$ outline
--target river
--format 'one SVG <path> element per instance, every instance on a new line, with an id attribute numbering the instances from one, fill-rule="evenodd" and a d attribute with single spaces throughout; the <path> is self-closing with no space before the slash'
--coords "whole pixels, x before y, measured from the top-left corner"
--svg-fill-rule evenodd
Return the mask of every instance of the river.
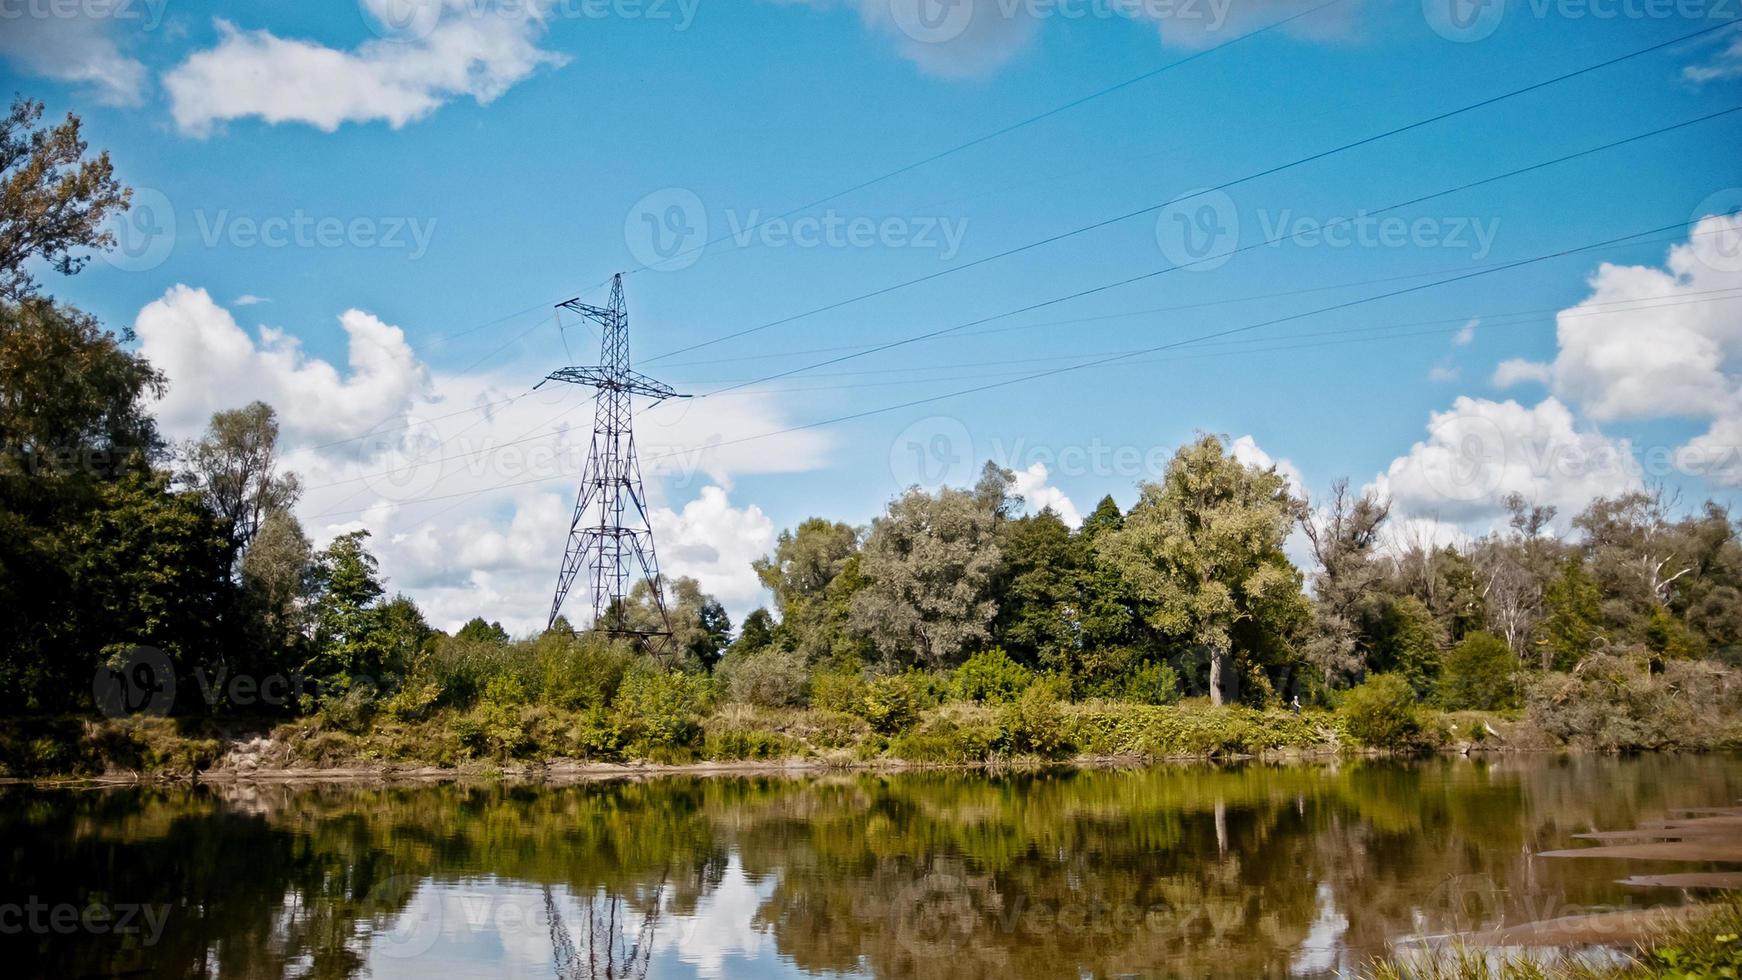
<path id="1" fill-rule="evenodd" d="M 0 902 L 0 949 L 29 975 L 481 977 L 795 977 L 1338 976 L 1401 942 L 1590 911 L 1683 902 L 1686 892 L 1620 885 L 1626 875 L 1688 866 L 1538 857 L 1540 851 L 1578 846 L 1572 834 L 1621 827 L 1742 799 L 1742 758 L 1731 756 L 1574 757 L 1511 755 L 1471 760 L 1054 771 L 1027 774 L 935 773 L 674 777 L 567 785 L 298 786 L 257 784 L 89 789 L 0 788 L 7 867 Z"/>

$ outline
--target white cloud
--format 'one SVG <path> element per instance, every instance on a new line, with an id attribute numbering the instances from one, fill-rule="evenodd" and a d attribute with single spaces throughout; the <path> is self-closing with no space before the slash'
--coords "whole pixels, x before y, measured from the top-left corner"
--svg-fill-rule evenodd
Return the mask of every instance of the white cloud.
<path id="1" fill-rule="evenodd" d="M 243 294 L 235 299 L 231 304 L 235 306 L 249 306 L 270 303 L 271 299 L 251 294 Z"/>
<path id="2" fill-rule="evenodd" d="M 184 132 L 204 136 L 216 122 L 255 116 L 270 123 L 303 122 L 329 132 L 346 122 L 384 121 L 395 129 L 423 117 L 454 98 L 469 96 L 481 105 L 489 103 L 542 66 L 565 64 L 565 57 L 538 47 L 548 5 L 544 0 L 502 4 L 445 0 L 438 5 L 425 3 L 415 9 L 429 13 L 431 21 L 412 32 L 368 41 L 351 50 L 341 50 L 304 40 L 281 38 L 265 30 L 243 30 L 224 20 L 217 21 L 220 38 L 214 47 L 193 53 L 163 77 L 177 125 Z M 372 8 L 392 5 L 390 0 L 371 0 Z"/>
<path id="3" fill-rule="evenodd" d="M 1014 470 L 1015 491 L 1023 497 L 1030 512 L 1038 513 L 1049 506 L 1068 527 L 1075 528 L 1081 524 L 1081 516 L 1077 508 L 1063 491 L 1047 484 L 1049 473 L 1044 463 L 1037 461 L 1025 470 Z"/>
<path id="4" fill-rule="evenodd" d="M 119 17 L 67 16 L 37 16 L 16 9 L 11 16 L 0 17 L 0 57 L 21 73 L 87 87 L 104 105 L 133 106 L 141 103 L 148 84 L 148 71 L 142 63 L 122 52 L 115 35 L 124 30 L 155 26 L 154 22 Z M 142 16 L 147 16 L 148 3 L 134 8 Z"/>
<path id="5" fill-rule="evenodd" d="M 291 444 L 348 437 L 403 414 L 426 385 L 427 374 L 406 343 L 402 330 L 358 309 L 346 310 L 338 319 L 348 338 L 349 373 L 342 373 L 327 361 L 306 357 L 297 338 L 273 327 L 258 327 L 258 341 L 240 328 L 229 311 L 217 305 L 205 290 L 178 284 L 141 310 L 134 324 L 144 356 L 170 377 L 170 389 L 155 409 L 162 425 L 171 436 L 187 437 L 202 431 L 213 412 L 240 407 L 258 398 L 277 409 L 286 438 Z"/>
<path id="6" fill-rule="evenodd" d="M 1491 380 L 1492 386 L 1502 389 L 1525 383 L 1549 384 L 1553 376 L 1552 365 L 1521 358 L 1513 358 L 1502 362 L 1496 367 Z"/>
<path id="7" fill-rule="evenodd" d="M 1456 366 L 1436 365 L 1429 369 L 1428 378 L 1431 382 L 1442 383 L 1447 383 L 1458 380 L 1460 373 Z"/>
<path id="8" fill-rule="evenodd" d="M 1454 346 L 1468 346 L 1474 339 L 1480 322 L 1479 318 L 1471 318 L 1460 328 L 1453 338 Z"/>
<path id="9" fill-rule="evenodd" d="M 1684 67 L 1683 76 L 1689 80 L 1698 83 L 1742 77 L 1742 31 L 1733 32 L 1726 44 L 1708 60 L 1703 63 Z"/>
<path id="10" fill-rule="evenodd" d="M 928 74 L 948 78 L 985 76 L 1013 59 L 1032 41 L 1037 25 L 1026 4 L 991 0 L 777 0 L 784 3 L 825 9 L 845 6 L 854 9 L 865 26 L 893 42 L 899 54 Z"/>
<path id="11" fill-rule="evenodd" d="M 1288 458 L 1274 458 L 1259 446 L 1252 435 L 1244 435 L 1237 438 L 1230 447 L 1230 454 L 1245 465 L 1266 469 L 1273 467 L 1284 477 L 1291 491 L 1295 496 L 1304 498 L 1307 494 L 1300 469 Z"/>
<path id="12" fill-rule="evenodd" d="M 135 323 L 143 353 L 169 376 L 170 390 L 156 409 L 167 434 L 178 439 L 199 434 L 212 412 L 262 399 L 280 412 L 284 467 L 301 475 L 305 490 L 296 512 L 318 546 L 347 531 L 366 529 L 391 588 L 411 594 L 434 625 L 450 629 L 479 614 L 524 634 L 543 627 L 591 434 L 592 400 L 582 389 L 557 384 L 529 392 L 537 373 L 447 374 L 429 369 L 412 354 L 401 331 L 358 309 L 339 317 L 349 339 L 349 371 L 304 353 L 295 338 L 263 326 L 256 341 L 200 289 L 178 285 L 142 310 Z M 748 562 L 773 548 L 773 522 L 755 505 L 734 506 L 728 488 L 738 475 L 799 472 L 823 466 L 832 441 L 825 432 L 803 430 L 745 442 L 745 437 L 793 427 L 776 395 L 747 389 L 694 408 L 695 402 L 671 403 L 637 417 L 636 434 L 662 567 L 667 576 L 692 575 L 738 618 L 765 599 Z M 590 602 L 579 590 L 571 597 L 570 618 L 583 619 Z"/>
<path id="13" fill-rule="evenodd" d="M 1628 440 L 1612 439 L 1591 428 L 1579 428 L 1567 406 L 1551 396 L 1534 407 L 1460 396 L 1449 410 L 1430 416 L 1429 437 L 1392 462 L 1369 488 L 1391 499 L 1400 517 L 1434 518 L 1475 527 L 1500 515 L 1505 496 L 1517 492 L 1533 503 L 1555 505 L 1566 520 L 1593 499 L 1639 488 L 1641 472 Z"/>

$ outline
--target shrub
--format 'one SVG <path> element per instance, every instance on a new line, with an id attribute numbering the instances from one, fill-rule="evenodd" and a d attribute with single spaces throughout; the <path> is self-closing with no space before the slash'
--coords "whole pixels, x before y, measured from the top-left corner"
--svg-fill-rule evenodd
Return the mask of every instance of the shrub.
<path id="1" fill-rule="evenodd" d="M 924 702 L 924 692 L 929 685 L 926 678 L 911 673 L 876 678 L 868 686 L 860 702 L 859 711 L 877 733 L 891 735 L 911 727 L 918 718 Z"/>
<path id="2" fill-rule="evenodd" d="M 812 676 L 810 698 L 812 707 L 822 710 L 862 716 L 864 699 L 870 687 L 859 673 L 825 672 Z"/>
<path id="3" fill-rule="evenodd" d="M 994 648 L 976 654 L 966 660 L 955 672 L 952 688 L 953 695 L 961 700 L 992 703 L 1014 702 L 1034 681 L 1033 671 L 1011 659 L 1002 648 Z"/>
<path id="4" fill-rule="evenodd" d="M 1179 675 L 1170 665 L 1156 660 L 1137 665 L 1122 678 L 1119 688 L 1122 699 L 1136 704 L 1151 705 L 1173 704 L 1180 699 Z"/>
<path id="5" fill-rule="evenodd" d="M 706 698 L 706 680 L 699 676 L 644 667 L 630 673 L 623 683 L 614 706 L 617 723 L 630 754 L 667 757 L 695 747 L 701 739 L 700 720 Z"/>
<path id="6" fill-rule="evenodd" d="M 1519 707 L 1517 680 L 1518 660 L 1504 640 L 1485 632 L 1477 632 L 1470 635 L 1445 655 L 1437 691 L 1439 703 L 1448 710 L 1470 710 L 1493 711 Z"/>
<path id="7" fill-rule="evenodd" d="M 1015 754 L 1032 754 L 1050 758 L 1065 754 L 1072 748 L 1060 705 L 1059 684 L 1044 682 L 1029 687 L 1016 699 L 999 709 L 998 724 L 1002 746 Z"/>
<path id="8" fill-rule="evenodd" d="M 773 647 L 729 652 L 716 667 L 716 673 L 730 701 L 767 707 L 790 707 L 805 703 L 808 675 L 802 654 Z"/>
<path id="9" fill-rule="evenodd" d="M 1742 674 L 1714 664 L 1695 661 L 1670 661 L 1658 675 L 1651 672 L 1648 656 L 1637 654 L 1628 656 L 1594 655 L 1579 663 L 1570 674 L 1546 674 L 1534 679 L 1527 690 L 1526 718 L 1536 728 L 1569 745 L 1613 751 L 1641 749 L 1705 749 L 1731 747 L 1742 741 L 1731 719 L 1742 705 Z"/>
<path id="10" fill-rule="evenodd" d="M 986 709 L 968 705 L 951 705 L 936 713 L 923 724 L 893 739 L 889 747 L 889 755 L 910 762 L 946 765 L 961 765 L 982 762 L 1001 744 L 1003 734 Z"/>
<path id="11" fill-rule="evenodd" d="M 1361 745 L 1376 748 L 1403 749 L 1417 747 L 1423 729 L 1422 721 L 1418 713 L 1415 692 L 1407 679 L 1399 674 L 1377 674 L 1347 693 L 1339 710 L 1347 733 Z"/>

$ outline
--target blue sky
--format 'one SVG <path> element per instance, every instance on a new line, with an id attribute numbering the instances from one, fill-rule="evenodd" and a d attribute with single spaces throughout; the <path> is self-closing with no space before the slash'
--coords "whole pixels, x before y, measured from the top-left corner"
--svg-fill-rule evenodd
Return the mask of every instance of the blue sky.
<path id="1" fill-rule="evenodd" d="M 387 573 L 447 627 L 479 611 L 525 630 L 542 621 L 578 463 L 573 451 L 591 413 L 579 391 L 523 392 L 555 366 L 597 359 L 597 333 L 549 308 L 626 270 L 635 354 L 645 372 L 698 395 L 914 334 L 968 323 L 1238 246 L 1243 253 L 956 333 L 648 412 L 639 423 L 667 566 L 698 577 L 740 614 L 759 600 L 745 562 L 812 513 L 864 523 L 907 482 L 960 479 L 987 456 L 1019 470 L 1032 499 L 1086 512 L 1106 492 L 1130 504 L 1138 481 L 1195 431 L 1227 433 L 1253 461 L 1279 461 L 1316 496 L 1341 475 L 1392 494 L 1415 530 L 1481 532 L 1511 489 L 1572 512 L 1591 496 L 1661 481 L 1692 499 L 1732 499 L 1742 468 L 1725 450 L 1742 442 L 1742 311 L 1734 222 L 1696 220 L 1742 206 L 1742 111 L 1400 209 L 1340 238 L 1363 213 L 1742 105 L 1742 40 L 1724 29 L 1383 140 L 980 265 L 975 260 L 1224 183 L 1734 19 L 1733 2 L 1342 3 L 980 0 L 523 0 L 362 0 L 362 4 L 17 2 L 0 7 L 5 86 L 77 114 L 139 197 L 120 234 L 132 251 L 47 288 L 139 336 L 174 385 L 160 412 L 173 436 L 195 435 L 211 411 L 263 396 L 278 408 L 307 491 L 299 512 L 315 538 L 368 526 Z M 1205 344 L 889 411 L 887 406 L 1279 318 L 1293 318 Z M 1200 52 L 1191 62 L 800 213 L 788 211 Z M 1302 313 L 1672 224 L 1673 231 L 1320 314 Z M 939 278 L 662 359 L 677 350 L 941 271 Z M 864 411 L 865 418 L 761 439 L 761 434 Z M 725 239 L 650 268 L 659 248 Z"/>

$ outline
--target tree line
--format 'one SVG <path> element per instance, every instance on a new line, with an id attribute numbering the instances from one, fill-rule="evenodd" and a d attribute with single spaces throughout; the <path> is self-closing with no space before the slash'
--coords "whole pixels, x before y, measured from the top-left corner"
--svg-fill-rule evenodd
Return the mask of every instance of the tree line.
<path id="1" fill-rule="evenodd" d="M 1734 661 L 1742 633 L 1742 547 L 1731 514 L 1714 502 L 1684 513 L 1672 497 L 1641 492 L 1593 501 L 1560 535 L 1554 509 L 1511 497 L 1504 527 L 1454 545 L 1398 539 L 1386 501 L 1338 482 L 1317 504 L 1296 494 L 1276 470 L 1242 464 L 1216 435 L 1186 444 L 1126 510 L 1108 496 L 1074 529 L 1049 509 L 1026 515 L 1010 472 L 988 463 L 974 487 L 906 490 L 865 528 L 814 517 L 785 532 L 754 568 L 773 600 L 733 630 L 721 604 L 688 578 L 669 583 L 674 636 L 658 653 L 660 667 L 710 678 L 729 698 L 771 706 L 804 706 L 832 677 L 925 671 L 992 688 L 1043 677 L 1065 696 L 1165 703 L 1188 697 L 1261 706 L 1328 704 L 1367 679 L 1382 675 L 1447 708 L 1516 708 L 1531 677 L 1570 672 L 1593 657 L 1626 658 L 1653 673 L 1676 661 Z M 0 125 L 0 602 L 10 612 L 0 664 L 0 704 L 10 713 L 88 712 L 93 674 L 143 645 L 164 650 L 184 677 L 293 676 L 312 682 L 276 710 L 307 713 L 407 674 L 455 650 L 508 644 L 506 631 L 480 617 L 451 637 L 432 628 L 411 598 L 390 593 L 362 530 L 316 550 L 293 514 L 300 483 L 280 467 L 275 410 L 260 402 L 215 414 L 202 437 L 171 446 L 148 410 L 168 381 L 131 346 L 132 336 L 40 291 L 41 268 L 70 276 L 113 241 L 102 225 L 129 203 L 105 153 L 90 154 L 76 117 L 44 126 L 40 103 L 19 99 Z M 645 628 L 659 619 L 645 586 L 609 615 L 612 624 Z M 1298 568 L 1285 546 L 1299 532 L 1312 560 Z M 240 706 L 220 693 L 205 708 L 226 712 Z"/>

